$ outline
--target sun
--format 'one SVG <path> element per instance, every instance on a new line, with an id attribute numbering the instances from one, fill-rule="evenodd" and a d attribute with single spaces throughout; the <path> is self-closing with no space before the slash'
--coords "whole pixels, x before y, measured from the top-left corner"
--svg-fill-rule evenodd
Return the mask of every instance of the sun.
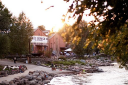
<path id="1" fill-rule="evenodd" d="M 53 31 L 56 32 L 58 32 L 60 28 L 61 29 L 63 27 L 63 23 L 59 23 L 59 24 L 53 27 Z"/>
<path id="2" fill-rule="evenodd" d="M 60 28 L 61 29 L 63 27 L 64 23 L 61 21 L 58 22 L 58 24 L 57 22 L 53 28 L 53 31 L 56 32 L 58 32 Z"/>

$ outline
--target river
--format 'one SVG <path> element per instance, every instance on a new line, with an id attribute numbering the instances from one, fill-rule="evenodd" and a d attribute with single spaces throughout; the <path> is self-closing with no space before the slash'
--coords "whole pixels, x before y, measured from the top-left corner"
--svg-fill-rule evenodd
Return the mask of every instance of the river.
<path id="1" fill-rule="evenodd" d="M 119 65 L 116 63 L 112 63 L 115 65 L 113 66 L 106 66 L 98 67 L 104 71 L 105 72 L 97 73 L 93 73 L 81 74 L 69 76 L 56 77 L 51 80 L 50 84 L 53 85 L 128 85 L 128 70 L 125 70 L 125 68 L 119 68 Z"/>

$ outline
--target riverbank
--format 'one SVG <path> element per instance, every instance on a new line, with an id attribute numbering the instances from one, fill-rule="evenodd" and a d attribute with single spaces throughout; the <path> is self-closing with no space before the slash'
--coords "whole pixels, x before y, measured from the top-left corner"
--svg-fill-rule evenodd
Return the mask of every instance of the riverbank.
<path id="1" fill-rule="evenodd" d="M 48 66 L 41 66 L 43 65 L 38 63 L 41 61 L 36 61 L 38 62 L 37 64 L 39 65 L 29 64 L 24 63 L 20 62 L 17 62 L 15 65 L 12 60 L 4 59 L 0 60 L 0 64 L 7 65 L 14 65 L 12 66 L 17 65 L 17 66 L 20 65 L 24 65 L 29 69 L 27 70 L 23 73 L 13 74 L 15 75 L 8 75 L 10 76 L 0 78 L 0 82 L 3 83 L 14 83 L 14 81 L 21 84 L 24 83 L 30 84 L 33 83 L 37 83 L 39 79 L 41 81 L 40 84 L 42 81 L 42 84 L 47 83 L 49 83 L 53 78 L 63 76 L 67 76 L 78 75 L 82 73 L 82 74 L 85 73 L 86 75 L 86 71 L 88 73 L 103 72 L 103 71 L 101 68 L 99 71 L 98 67 L 101 66 L 112 66 L 114 65 L 110 63 L 113 62 L 109 59 L 103 58 L 105 59 L 93 59 L 81 60 L 81 62 L 87 63 L 84 65 L 80 65 L 76 63 L 76 64 L 72 66 L 67 66 L 65 69 L 65 66 L 60 67 L 63 69 L 60 70 L 59 68 L 54 71 Z M 48 74 L 48 77 L 45 76 L 44 78 L 44 76 L 45 72 L 47 76 Z M 34 73 L 34 74 L 33 76 L 33 74 L 30 75 L 29 73 Z M 43 72 L 43 76 L 41 76 L 42 74 Z M 39 74 L 37 75 L 36 76 L 35 74 Z M 52 73 L 52 77 L 51 75 Z M 21 80 L 23 81 L 20 81 Z M 32 81 L 34 82 L 31 82 Z"/>
<path id="2" fill-rule="evenodd" d="M 1 82 L 7 80 L 5 81 L 10 81 L 14 79 L 14 78 L 18 78 L 22 76 L 29 75 L 27 74 L 31 71 L 43 71 L 49 73 L 60 74 L 61 72 L 65 73 L 66 72 L 72 72 L 70 71 L 64 70 L 60 71 L 59 69 L 56 69 L 56 71 L 52 71 L 51 68 L 40 66 L 35 65 L 31 64 L 21 63 L 23 62 L 17 62 L 15 65 L 14 62 L 12 60 L 6 59 L 1 59 L 0 62 L 1 65 L 6 65 L 15 66 L 24 65 L 28 68 L 27 69 L 24 73 L 20 73 L 12 75 L 9 75 L 5 77 L 1 77 L 0 80 L 0 84 Z"/>
<path id="3" fill-rule="evenodd" d="M 105 72 L 97 73 L 91 73 L 81 74 L 69 76 L 56 77 L 51 80 L 50 84 L 53 85 L 128 85 L 128 79 L 127 74 L 128 76 L 128 70 L 125 70 L 125 68 L 119 68 L 119 64 L 115 62 L 111 64 L 115 64 L 112 66 L 100 66 L 99 68 L 103 70 Z"/>

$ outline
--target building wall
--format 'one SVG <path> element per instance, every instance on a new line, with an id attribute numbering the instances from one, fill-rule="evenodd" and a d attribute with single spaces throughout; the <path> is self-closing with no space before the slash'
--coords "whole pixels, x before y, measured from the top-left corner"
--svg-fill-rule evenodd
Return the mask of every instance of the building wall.
<path id="1" fill-rule="evenodd" d="M 33 47 L 31 48 L 33 49 L 32 53 L 38 53 L 39 49 L 40 51 L 43 50 L 41 51 L 46 50 L 50 50 L 56 53 L 57 54 L 59 54 L 60 50 L 60 48 L 65 48 L 66 46 L 66 44 L 61 36 L 57 33 L 54 34 L 48 38 L 48 41 L 47 46 L 44 46 L 44 44 L 42 45 L 37 45 L 32 43 Z M 35 30 L 33 37 L 34 36 L 46 36 L 46 37 L 48 36 L 44 34 L 42 30 L 39 29 Z"/>
<path id="2" fill-rule="evenodd" d="M 31 42 L 32 46 L 32 53 L 38 53 L 40 51 L 46 50 L 47 47 L 42 45 L 36 45 L 32 43 Z M 47 36 L 41 31 L 43 30 L 37 29 L 34 31 L 34 35 L 32 36 Z"/>
<path id="3" fill-rule="evenodd" d="M 57 33 L 53 36 L 53 37 L 49 39 L 49 50 L 53 49 L 51 50 L 56 54 L 58 54 L 60 52 L 60 48 L 65 48 L 66 44 L 61 36 Z"/>

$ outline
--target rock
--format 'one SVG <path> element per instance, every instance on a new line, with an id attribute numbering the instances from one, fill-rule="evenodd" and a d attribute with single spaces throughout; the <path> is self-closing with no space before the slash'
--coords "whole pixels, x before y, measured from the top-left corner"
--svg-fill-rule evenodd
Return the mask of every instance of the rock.
<path id="1" fill-rule="evenodd" d="M 50 80 L 54 78 L 50 76 L 49 75 L 47 79 Z"/>
<path id="2" fill-rule="evenodd" d="M 54 73 L 49 73 L 48 75 L 52 77 L 56 76 L 55 75 Z"/>
<path id="3" fill-rule="evenodd" d="M 26 75 L 28 76 L 24 77 L 30 81 L 34 78 L 33 77 L 32 75 Z"/>
<path id="4" fill-rule="evenodd" d="M 31 75 L 36 76 L 40 75 L 40 73 L 35 72 Z"/>
<path id="5" fill-rule="evenodd" d="M 11 81 L 10 80 L 9 85 L 15 85 L 13 81 Z"/>
<path id="6" fill-rule="evenodd" d="M 43 83 L 45 84 L 50 83 L 50 80 L 44 80 Z"/>
<path id="7" fill-rule="evenodd" d="M 43 81 L 38 81 L 38 84 L 43 85 L 44 85 Z"/>
<path id="8" fill-rule="evenodd" d="M 38 76 L 36 79 L 36 80 L 41 81 L 42 81 L 42 76 Z"/>
<path id="9" fill-rule="evenodd" d="M 3 83 L 1 84 L 5 85 L 9 85 L 9 82 L 6 80 L 1 82 Z"/>
<path id="10" fill-rule="evenodd" d="M 32 75 L 34 72 L 35 71 L 29 71 L 29 75 Z"/>
<path id="11" fill-rule="evenodd" d="M 30 83 L 30 85 L 36 85 L 37 81 L 35 80 L 31 80 Z"/>
<path id="12" fill-rule="evenodd" d="M 36 76 L 32 76 L 33 79 L 36 79 L 38 77 Z"/>

